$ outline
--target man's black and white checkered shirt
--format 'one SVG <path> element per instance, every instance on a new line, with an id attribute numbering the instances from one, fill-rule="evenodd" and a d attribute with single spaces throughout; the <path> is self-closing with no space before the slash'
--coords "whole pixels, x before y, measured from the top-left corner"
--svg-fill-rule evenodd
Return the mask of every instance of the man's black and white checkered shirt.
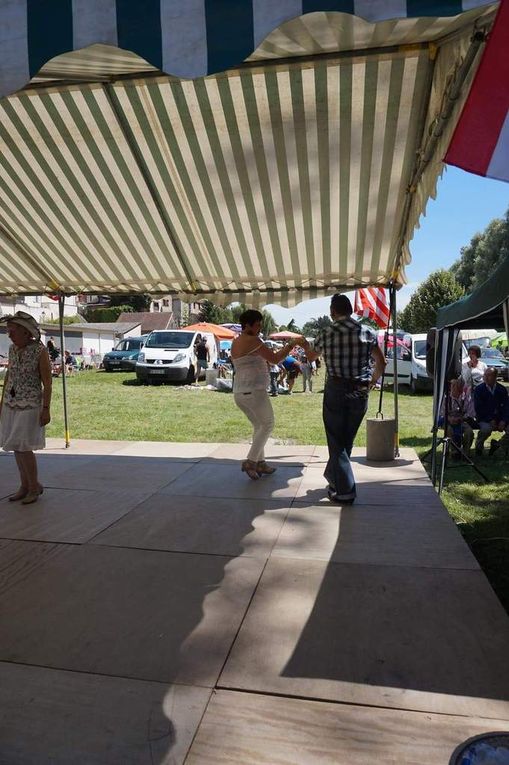
<path id="1" fill-rule="evenodd" d="M 320 330 L 315 340 L 314 349 L 323 356 L 328 374 L 337 377 L 356 382 L 368 382 L 371 378 L 371 355 L 373 348 L 377 346 L 377 336 L 375 331 L 369 327 L 361 324 L 352 317 L 334 321 L 331 326 Z"/>

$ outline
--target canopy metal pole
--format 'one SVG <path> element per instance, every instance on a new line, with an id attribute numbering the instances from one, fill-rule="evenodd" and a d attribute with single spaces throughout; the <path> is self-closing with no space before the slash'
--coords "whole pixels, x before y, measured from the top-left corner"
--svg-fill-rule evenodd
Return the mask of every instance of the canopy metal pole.
<path id="1" fill-rule="evenodd" d="M 393 332 L 393 374 L 394 396 L 395 439 L 394 448 L 395 457 L 399 457 L 399 417 L 398 394 L 398 376 L 397 353 L 397 322 L 396 299 L 396 292 L 394 282 L 391 282 L 389 289 L 390 293 L 390 306 L 392 314 Z"/>
<path id="2" fill-rule="evenodd" d="M 64 418 L 65 440 L 65 448 L 69 448 L 70 444 L 68 421 L 67 396 L 65 360 L 65 349 L 64 326 L 63 318 L 64 319 L 65 296 L 63 293 L 59 293 L 59 319 L 61 355 L 61 370 L 62 380 L 63 400 Z"/>

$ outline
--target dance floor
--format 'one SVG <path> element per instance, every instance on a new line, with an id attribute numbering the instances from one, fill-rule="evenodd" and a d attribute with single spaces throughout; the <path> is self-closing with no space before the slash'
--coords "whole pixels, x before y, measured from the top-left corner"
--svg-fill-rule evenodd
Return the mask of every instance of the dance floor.
<path id="1" fill-rule="evenodd" d="M 455 748 L 467 738 L 488 731 L 509 729 L 509 619 L 433 488 L 413 450 L 403 448 L 401 457 L 392 463 L 368 463 L 359 448 L 353 457 L 359 497 L 355 506 L 332 506 L 325 497 L 324 447 L 271 444 L 267 457 L 279 470 L 253 483 L 238 468 L 246 447 L 242 444 L 75 441 L 66 451 L 55 438 L 38 458 L 44 495 L 30 507 L 6 499 L 18 487 L 13 456 L 0 455 L 0 710 L 0 762 L 10 765 L 100 764 L 309 765 L 315 764 L 447 765 Z"/>

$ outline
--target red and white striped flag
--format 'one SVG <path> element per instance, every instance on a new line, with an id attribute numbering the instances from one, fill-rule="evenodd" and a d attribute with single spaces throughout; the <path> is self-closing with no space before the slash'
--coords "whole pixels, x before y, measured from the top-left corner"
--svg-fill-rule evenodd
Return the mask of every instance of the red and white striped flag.
<path id="1" fill-rule="evenodd" d="M 380 328 L 384 329 L 388 327 L 390 316 L 390 311 L 386 296 L 386 292 L 385 288 L 371 287 L 369 288 L 356 290 L 354 312 L 358 315 L 374 320 Z"/>
<path id="2" fill-rule="evenodd" d="M 500 7 L 472 86 L 445 158 L 445 162 L 482 176 L 509 181 L 509 0 L 501 0 Z"/>

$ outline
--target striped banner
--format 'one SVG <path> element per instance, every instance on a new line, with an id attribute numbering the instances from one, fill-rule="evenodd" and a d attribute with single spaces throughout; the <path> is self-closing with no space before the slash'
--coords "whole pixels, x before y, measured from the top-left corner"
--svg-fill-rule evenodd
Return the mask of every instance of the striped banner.
<path id="1" fill-rule="evenodd" d="M 133 292 L 172 293 L 185 299 L 198 294 L 216 302 L 280 303 L 284 306 L 339 290 L 404 282 L 409 240 L 441 168 L 440 143 L 420 182 L 414 183 L 415 158 L 422 155 L 423 115 L 428 126 L 436 123 L 436 112 L 469 47 L 474 26 L 491 23 L 492 6 L 449 18 L 402 19 L 370 25 L 356 17 L 333 13 L 313 13 L 291 20 L 264 39 L 247 65 L 208 77 L 185 81 L 164 74 L 132 53 L 101 44 L 56 57 L 44 67 L 30 87 L 0 101 L 0 294 Z M 102 3 L 102 29 L 115 29 L 115 41 L 130 46 L 140 16 L 121 16 L 128 4 L 117 0 L 113 16 L 108 2 Z M 291 14 L 289 0 L 280 19 L 269 2 L 245 3 L 259 21 L 265 13 L 270 29 Z M 96 38 L 76 23 L 75 13 L 94 4 L 73 0 L 71 27 L 81 46 Z M 61 19 L 63 33 L 70 25 L 69 7 L 61 0 L 46 4 L 33 2 L 28 5 L 42 24 L 42 7 L 68 7 Z M 155 23 L 147 3 L 144 43 L 147 61 Z M 441 128 L 441 140 L 447 141 L 455 118 Z M 205 4 L 207 9 L 231 8 L 229 3 Z M 446 40 L 436 56 L 436 37 Z M 317 9 L 304 2 L 299 11 Z M 464 97 L 454 98 L 458 112 Z M 161 14 L 173 6 L 160 4 Z M 33 20 L 32 36 L 40 29 Z M 234 37 L 231 28 L 223 41 Z"/>
<path id="2" fill-rule="evenodd" d="M 446 162 L 482 176 L 509 181 L 509 0 L 502 0 L 497 17 L 468 98 L 445 158 Z"/>
<path id="3" fill-rule="evenodd" d="M 59 288 L 73 292 L 140 291 L 186 293 L 244 301 L 247 294 L 289 304 L 343 287 L 389 283 L 398 254 L 399 218 L 421 127 L 413 115 L 421 113 L 431 63 L 427 50 L 416 48 L 391 57 L 375 56 L 345 63 L 325 61 L 231 72 L 227 75 L 184 82 L 165 77 L 98 85 L 31 91 L 0 101 L 0 265 L 3 291 L 46 292 Z"/>
<path id="4" fill-rule="evenodd" d="M 382 329 L 388 328 L 390 317 L 390 310 L 386 295 L 386 290 L 383 288 L 367 288 L 365 289 L 357 290 L 355 294 L 355 304 L 354 311 L 357 315 L 372 319 Z"/>
<path id="5" fill-rule="evenodd" d="M 332 17 L 334 12 L 353 14 L 369 22 L 418 17 L 428 26 L 427 19 L 455 16 L 463 12 L 490 4 L 483 0 L 388 0 L 384 2 L 372 2 L 368 0 L 206 0 L 73 0 L 11 0 L 0 4 L 0 95 L 9 94 L 23 87 L 49 60 L 66 53 L 98 44 L 117 47 L 134 53 L 157 70 L 185 78 L 193 78 L 219 72 L 236 66 L 248 59 L 276 28 L 304 14 L 310 14 L 311 39 L 314 24 L 311 18 L 321 11 Z M 299 46 L 307 38 L 300 37 Z"/>

